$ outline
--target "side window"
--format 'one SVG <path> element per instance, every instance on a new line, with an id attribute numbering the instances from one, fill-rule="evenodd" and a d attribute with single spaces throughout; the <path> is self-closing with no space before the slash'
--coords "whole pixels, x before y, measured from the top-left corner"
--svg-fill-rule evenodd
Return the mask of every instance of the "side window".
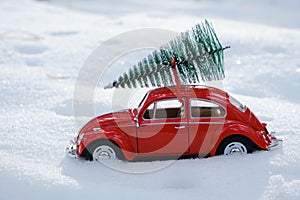
<path id="1" fill-rule="evenodd" d="M 154 119 L 173 118 L 183 118 L 184 116 L 184 108 L 183 103 L 182 103 L 176 99 L 171 99 L 169 100 L 163 100 L 155 102 L 150 105 L 145 112 L 143 116 L 144 119 Z"/>
<path id="2" fill-rule="evenodd" d="M 156 104 L 157 103 L 152 103 L 147 109 L 144 114 L 143 117 L 145 119 L 153 119 L 154 113 L 154 108 Z"/>
<path id="3" fill-rule="evenodd" d="M 197 118 L 204 117 L 202 118 L 213 117 L 225 117 L 226 113 L 226 112 L 225 108 L 213 102 L 197 99 L 191 99 L 191 117 Z"/>

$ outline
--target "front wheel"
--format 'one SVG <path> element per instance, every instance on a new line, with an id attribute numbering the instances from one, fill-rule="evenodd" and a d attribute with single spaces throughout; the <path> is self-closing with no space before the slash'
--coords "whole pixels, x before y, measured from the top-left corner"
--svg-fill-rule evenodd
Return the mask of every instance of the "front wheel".
<path id="1" fill-rule="evenodd" d="M 224 140 L 220 145 L 217 151 L 217 154 L 220 155 L 242 155 L 253 152 L 253 146 L 251 141 L 250 140 L 243 137 L 238 136 L 234 136 Z"/>
<path id="2" fill-rule="evenodd" d="M 111 146 L 105 145 L 101 145 L 97 147 L 93 152 L 92 157 L 93 155 L 93 160 L 95 161 L 99 161 L 116 160 L 117 158 L 117 156 L 115 151 Z"/>
<path id="3" fill-rule="evenodd" d="M 110 141 L 99 141 L 92 144 L 87 148 L 89 152 L 89 155 L 88 160 L 91 160 L 99 162 L 103 162 L 120 159 L 123 159 L 123 155 L 122 152 L 119 147 Z"/>

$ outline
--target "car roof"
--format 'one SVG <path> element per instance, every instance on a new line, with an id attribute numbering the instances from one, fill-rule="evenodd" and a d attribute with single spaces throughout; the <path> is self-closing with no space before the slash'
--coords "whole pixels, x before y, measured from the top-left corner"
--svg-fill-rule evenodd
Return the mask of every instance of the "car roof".
<path id="1" fill-rule="evenodd" d="M 183 85 L 179 87 L 178 88 L 182 96 L 190 96 L 205 97 L 209 96 L 212 97 L 217 97 L 228 98 L 228 93 L 224 91 L 214 87 L 212 87 L 201 85 Z M 153 89 L 149 91 L 149 96 L 153 97 L 154 98 L 160 96 L 160 97 L 163 96 L 169 97 L 176 96 L 174 93 L 178 92 L 176 86 L 171 86 L 169 87 L 164 87 Z"/>

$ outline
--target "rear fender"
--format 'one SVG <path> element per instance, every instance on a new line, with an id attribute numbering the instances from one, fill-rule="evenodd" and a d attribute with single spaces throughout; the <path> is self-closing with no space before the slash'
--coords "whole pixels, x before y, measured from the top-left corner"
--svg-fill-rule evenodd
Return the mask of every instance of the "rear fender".
<path id="1" fill-rule="evenodd" d="M 246 125 L 240 124 L 232 124 L 225 128 L 225 129 L 220 135 L 218 139 L 217 138 L 217 142 L 213 149 L 211 150 L 210 155 L 213 156 L 215 155 L 218 148 L 222 141 L 227 138 L 234 135 L 238 135 L 243 136 L 247 138 L 253 142 L 259 149 L 268 150 L 268 146 L 266 142 L 262 136 L 259 132 L 260 131 L 256 131 L 250 127 Z"/>

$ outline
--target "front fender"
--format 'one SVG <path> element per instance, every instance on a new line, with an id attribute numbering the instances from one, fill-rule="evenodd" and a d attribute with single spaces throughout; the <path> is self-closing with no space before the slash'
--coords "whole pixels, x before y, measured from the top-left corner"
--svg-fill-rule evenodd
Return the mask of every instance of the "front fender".
<path id="1" fill-rule="evenodd" d="M 221 142 L 225 139 L 230 136 L 236 135 L 240 135 L 245 137 L 249 139 L 259 148 L 264 150 L 268 150 L 268 145 L 260 133 L 260 131 L 256 131 L 252 128 L 246 125 L 238 123 L 239 124 L 235 123 L 233 124 L 225 125 L 224 129 L 223 130 L 218 137 L 216 144 L 210 153 L 211 156 L 214 156 Z"/>
<path id="2" fill-rule="evenodd" d="M 124 157 L 128 160 L 133 160 L 137 155 L 137 147 L 136 138 L 129 135 L 120 130 L 115 130 L 110 133 L 106 133 L 106 136 L 109 140 L 114 142 L 119 146 L 123 153 Z"/>
<path id="3" fill-rule="evenodd" d="M 136 139 L 131 136 L 128 135 L 122 131 L 117 129 L 113 130 L 107 130 L 103 131 L 103 130 L 92 132 L 94 133 L 87 133 L 84 137 L 80 145 L 78 145 L 78 150 L 76 155 L 81 156 L 85 149 L 94 142 L 100 141 L 103 140 L 109 140 L 119 146 L 124 156 L 127 160 L 133 160 L 136 156 L 137 151 L 136 146 Z"/>

